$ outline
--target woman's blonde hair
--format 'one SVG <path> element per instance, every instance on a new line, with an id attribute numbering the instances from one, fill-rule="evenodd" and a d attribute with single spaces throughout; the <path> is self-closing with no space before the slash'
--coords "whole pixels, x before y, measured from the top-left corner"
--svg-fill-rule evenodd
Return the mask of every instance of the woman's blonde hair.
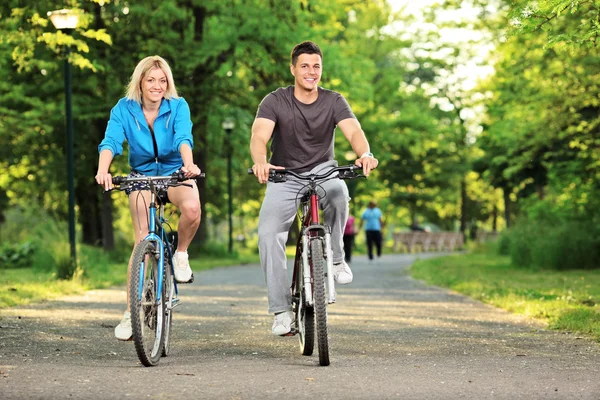
<path id="1" fill-rule="evenodd" d="M 167 88 L 164 97 L 167 99 L 178 98 L 177 92 L 171 70 L 167 62 L 161 57 L 156 55 L 154 56 L 150 56 L 143 59 L 138 63 L 132 75 L 126 91 L 126 97 L 139 103 L 140 105 L 142 102 L 142 97 L 141 82 L 149 71 L 154 68 L 160 68 L 165 73 L 167 80 Z"/>

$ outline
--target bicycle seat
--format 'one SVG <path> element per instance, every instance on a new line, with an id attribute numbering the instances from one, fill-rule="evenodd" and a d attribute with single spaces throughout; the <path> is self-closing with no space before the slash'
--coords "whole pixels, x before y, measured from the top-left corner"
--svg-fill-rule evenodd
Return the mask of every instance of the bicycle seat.
<path id="1" fill-rule="evenodd" d="M 157 192 L 157 196 L 156 198 L 158 205 L 165 205 L 169 203 L 170 203 L 170 201 L 168 195 L 168 191 L 166 190 L 158 190 Z"/>

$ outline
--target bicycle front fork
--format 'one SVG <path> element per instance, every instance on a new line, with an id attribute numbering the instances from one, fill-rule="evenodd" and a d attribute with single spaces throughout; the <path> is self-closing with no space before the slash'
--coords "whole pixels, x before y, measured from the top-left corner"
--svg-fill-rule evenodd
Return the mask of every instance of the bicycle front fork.
<path id="1" fill-rule="evenodd" d="M 324 251 L 327 267 L 327 277 L 328 299 L 329 304 L 335 303 L 336 299 L 335 298 L 334 274 L 333 261 L 333 255 L 331 243 L 331 234 L 326 232 L 325 237 L 325 251 Z"/>
<path id="2" fill-rule="evenodd" d="M 326 263 L 326 271 L 328 295 L 328 303 L 330 304 L 335 303 L 335 288 L 334 279 L 333 254 L 331 244 L 331 233 L 325 233 L 324 238 L 324 250 L 323 252 Z M 308 260 L 309 239 L 307 235 L 303 235 L 302 239 L 303 243 L 302 261 L 304 266 L 303 271 L 303 276 L 304 286 L 306 290 L 306 302 L 311 305 L 313 304 L 312 291 L 312 279 L 314 278 L 311 273 Z M 312 239 L 316 241 L 320 239 Z"/>

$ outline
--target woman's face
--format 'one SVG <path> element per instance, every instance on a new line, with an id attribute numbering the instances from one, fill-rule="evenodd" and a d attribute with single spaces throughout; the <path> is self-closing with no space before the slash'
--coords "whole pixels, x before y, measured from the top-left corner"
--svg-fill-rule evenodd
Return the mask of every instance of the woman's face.
<path id="1" fill-rule="evenodd" d="M 168 83 L 166 75 L 162 69 L 156 67 L 149 70 L 142 80 L 141 84 L 143 104 L 160 102 L 164 96 L 168 86 Z"/>

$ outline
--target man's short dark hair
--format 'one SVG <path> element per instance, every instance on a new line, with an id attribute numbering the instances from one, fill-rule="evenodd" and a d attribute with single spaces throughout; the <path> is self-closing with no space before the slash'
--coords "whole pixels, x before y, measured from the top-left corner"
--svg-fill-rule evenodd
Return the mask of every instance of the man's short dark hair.
<path id="1" fill-rule="evenodd" d="M 318 54 L 322 60 L 323 56 L 321 50 L 314 42 L 309 41 L 305 41 L 296 45 L 292 51 L 291 56 L 291 61 L 292 65 L 295 65 L 298 59 L 301 54 Z"/>

